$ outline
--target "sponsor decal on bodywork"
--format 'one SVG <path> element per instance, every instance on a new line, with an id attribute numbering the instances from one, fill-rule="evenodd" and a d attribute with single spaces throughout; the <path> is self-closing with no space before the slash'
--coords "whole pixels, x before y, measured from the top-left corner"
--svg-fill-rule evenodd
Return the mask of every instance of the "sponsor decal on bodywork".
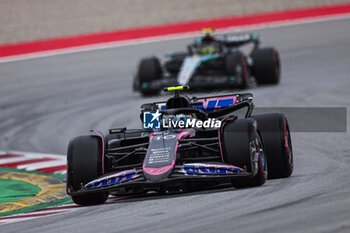
<path id="1" fill-rule="evenodd" d="M 154 132 L 151 136 L 150 144 L 147 151 L 143 166 L 144 175 L 147 177 L 157 175 L 165 174 L 173 168 L 175 164 L 175 159 L 177 147 L 177 139 L 178 133 L 166 133 Z"/>
<path id="2" fill-rule="evenodd" d="M 128 170 L 109 175 L 101 178 L 99 178 L 88 183 L 84 186 L 88 189 L 102 187 L 108 186 L 110 185 L 124 183 L 129 181 L 132 179 L 139 177 L 135 169 L 131 169 L 133 170 Z"/>
<path id="3" fill-rule="evenodd" d="M 236 104 L 237 100 L 237 97 L 235 96 L 223 96 L 225 97 L 221 97 L 205 98 L 196 100 L 196 102 L 200 102 L 203 104 L 199 105 L 195 105 L 194 107 L 202 110 L 206 112 L 213 112 L 230 106 Z"/>
<path id="4" fill-rule="evenodd" d="M 182 173 L 186 175 L 217 175 L 232 174 L 236 174 L 244 172 L 244 169 L 234 166 L 230 165 L 210 164 L 196 163 L 192 163 L 190 164 L 186 164 L 181 167 L 177 172 Z"/>

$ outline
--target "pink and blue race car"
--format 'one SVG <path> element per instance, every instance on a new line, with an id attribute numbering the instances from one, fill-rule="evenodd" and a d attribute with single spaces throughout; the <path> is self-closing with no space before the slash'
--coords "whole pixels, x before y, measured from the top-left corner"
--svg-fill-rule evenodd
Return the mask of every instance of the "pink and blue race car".
<path id="1" fill-rule="evenodd" d="M 158 102 L 148 103 L 141 106 L 142 129 L 134 129 L 120 128 L 110 129 L 106 136 L 99 131 L 93 130 L 91 135 L 79 136 L 72 139 L 69 144 L 67 158 L 68 165 L 67 174 L 67 192 L 77 204 L 82 205 L 103 204 L 107 199 L 109 194 L 118 195 L 138 194 L 153 191 L 164 193 L 176 191 L 186 191 L 201 187 L 217 185 L 224 183 L 232 185 L 237 188 L 260 186 L 269 178 L 282 178 L 289 177 L 293 170 L 293 152 L 288 122 L 286 116 L 280 113 L 274 113 L 259 115 L 252 115 L 253 107 L 253 97 L 251 93 L 214 96 L 197 98 L 180 95 L 179 91 L 188 88 L 181 86 L 165 89 L 169 91 L 175 91 L 175 95 L 164 102 Z M 245 110 L 243 118 L 238 117 L 239 110 Z"/>

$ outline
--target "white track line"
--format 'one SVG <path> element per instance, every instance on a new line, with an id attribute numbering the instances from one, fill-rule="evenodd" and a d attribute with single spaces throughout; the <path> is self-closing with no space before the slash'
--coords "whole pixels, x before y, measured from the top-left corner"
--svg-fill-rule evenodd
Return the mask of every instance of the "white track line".
<path id="1" fill-rule="evenodd" d="M 13 158 L 4 158 L 0 159 L 0 164 L 6 164 L 11 163 L 24 161 L 29 160 L 28 157 L 15 157 Z"/>
<path id="2" fill-rule="evenodd" d="M 23 157 L 1 158 L 0 159 L 0 165 L 5 164 L 19 162 L 24 162 L 27 160 L 46 158 L 54 159 L 50 161 L 45 161 L 21 165 L 16 167 L 20 169 L 25 169 L 29 171 L 34 171 L 34 170 L 46 168 L 59 166 L 66 165 L 66 156 L 64 155 L 47 154 L 43 153 L 22 152 L 16 151 L 2 152 L 1 150 L 0 155 L 13 154 L 23 155 Z M 57 171 L 54 173 L 64 174 L 67 172 L 64 168 L 63 170 Z"/>
<path id="3" fill-rule="evenodd" d="M 25 169 L 29 171 L 31 171 L 44 168 L 59 166 L 64 165 L 66 164 L 61 162 L 63 161 L 56 160 L 52 160 L 54 161 L 44 162 L 42 162 L 29 164 L 18 166 L 17 168 L 21 169 Z"/>
<path id="4" fill-rule="evenodd" d="M 65 175 L 66 173 L 66 169 L 63 170 L 54 172 L 56 174 L 60 174 Z"/>
<path id="5" fill-rule="evenodd" d="M 33 212 L 17 215 L 12 215 L 8 217 L 12 217 L 16 216 L 15 218 L 11 218 L 2 220 L 0 217 L 0 225 L 2 225 L 10 223 L 18 222 L 22 221 L 26 221 L 34 219 L 46 217 L 54 215 L 61 214 L 68 212 L 73 211 L 73 209 L 68 209 L 64 210 L 55 210 L 40 212 Z M 37 215 L 35 214 L 40 214 L 40 216 L 34 216 L 32 215 Z M 5 216 L 4 218 L 6 218 Z M 42 214 L 44 215 L 41 215 Z"/>

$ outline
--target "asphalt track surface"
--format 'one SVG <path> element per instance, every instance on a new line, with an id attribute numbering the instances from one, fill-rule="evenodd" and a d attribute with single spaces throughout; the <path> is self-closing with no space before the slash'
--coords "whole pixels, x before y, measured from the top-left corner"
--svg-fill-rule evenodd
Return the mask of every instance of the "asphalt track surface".
<path id="1" fill-rule="evenodd" d="M 184 194 L 164 195 L 154 195 L 123 200 L 113 200 L 104 205 L 83 208 L 70 213 L 0 226 L 0 232 L 201 232 L 350 232 L 350 143 L 350 133 L 292 133 L 295 162 L 295 170 L 291 178 L 287 179 L 268 180 L 263 187 L 237 190 L 231 187 Z M 65 154 L 69 139 L 74 136 L 87 133 L 90 128 L 106 130 L 110 127 L 122 126 L 139 127 L 139 104 L 155 99 L 143 99 L 137 94 L 131 92 L 131 77 L 139 58 L 150 54 L 161 55 L 170 50 L 181 50 L 189 40 L 170 41 L 71 54 L 0 64 L 0 133 L 0 149 Z M 350 19 L 259 30 L 264 45 L 274 45 L 280 50 L 283 69 L 281 85 L 257 88 L 250 90 L 255 95 L 255 105 L 261 107 L 349 107 L 350 101 Z"/>

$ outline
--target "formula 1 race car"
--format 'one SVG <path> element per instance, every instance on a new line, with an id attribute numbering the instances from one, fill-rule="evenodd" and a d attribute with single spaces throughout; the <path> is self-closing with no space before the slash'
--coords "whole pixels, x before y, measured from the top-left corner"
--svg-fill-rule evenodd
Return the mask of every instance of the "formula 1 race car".
<path id="1" fill-rule="evenodd" d="M 190 85 L 192 89 L 231 89 L 235 88 L 244 89 L 250 86 L 250 77 L 255 77 L 257 84 L 277 84 L 280 79 L 280 63 L 279 54 L 277 50 L 273 48 L 259 48 L 259 37 L 257 33 L 249 34 L 238 34 L 218 36 L 214 37 L 211 33 L 211 29 L 203 29 L 204 36 L 196 39 L 196 41 L 188 46 L 187 52 L 177 52 L 167 54 L 168 60 L 162 65 L 157 57 L 151 57 L 142 59 L 139 64 L 138 69 L 134 78 L 133 87 L 134 91 L 138 91 L 145 96 L 158 94 L 165 86 Z M 241 46 L 252 43 L 253 47 L 249 55 L 245 55 L 242 51 L 238 50 Z"/>
<path id="2" fill-rule="evenodd" d="M 267 178 L 282 178 L 289 177 L 293 170 L 293 157 L 291 140 L 287 118 L 282 113 L 274 113 L 259 115 L 251 115 L 254 107 L 252 102 L 253 96 L 249 93 L 195 98 L 178 94 L 185 87 L 173 87 L 166 91 L 174 90 L 176 94 L 165 102 L 158 102 L 148 103 L 141 106 L 141 119 L 143 123 L 143 129 L 130 130 L 126 128 L 109 129 L 109 134 L 105 136 L 97 130 L 93 130 L 91 135 L 74 137 L 68 145 L 67 164 L 67 192 L 76 204 L 83 205 L 103 204 L 107 199 L 109 194 L 118 195 L 125 195 L 145 193 L 150 191 L 162 193 L 190 191 L 199 187 L 213 186 L 225 183 L 232 185 L 236 188 L 260 186 L 265 183 Z M 236 115 L 241 109 L 245 115 L 241 118 Z"/>

